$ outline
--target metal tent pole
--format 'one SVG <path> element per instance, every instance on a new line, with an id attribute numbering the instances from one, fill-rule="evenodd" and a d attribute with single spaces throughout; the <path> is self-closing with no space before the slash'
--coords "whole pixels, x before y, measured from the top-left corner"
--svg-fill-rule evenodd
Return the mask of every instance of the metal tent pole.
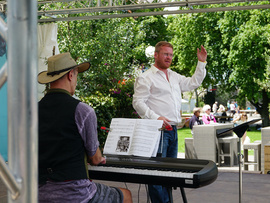
<path id="1" fill-rule="evenodd" d="M 225 134 L 233 131 L 238 137 L 239 138 L 238 151 L 239 170 L 239 203 L 241 203 L 242 199 L 242 173 L 243 155 L 241 153 L 241 139 L 245 132 L 248 130 L 249 126 L 250 125 L 257 122 L 263 119 L 254 119 L 250 121 L 248 121 L 237 126 L 228 130 L 226 130 L 218 134 L 218 136 L 220 136 L 225 135 Z"/>
<path id="2" fill-rule="evenodd" d="M 36 80 L 37 74 L 37 0 L 9 0 L 7 8 L 8 12 L 7 18 L 8 32 L 7 36 L 8 52 L 7 56 L 8 60 L 8 77 L 7 81 L 8 99 L 8 165 L 17 182 L 20 183 L 21 188 L 18 196 L 15 198 L 8 191 L 8 202 L 30 203 L 34 203 L 38 202 L 38 192 L 37 179 L 38 175 L 37 164 L 38 159 L 37 130 L 37 84 Z"/>
<path id="3" fill-rule="evenodd" d="M 241 137 L 239 137 L 238 150 L 239 150 L 238 153 L 239 169 L 239 203 L 243 202 L 242 201 L 242 169 L 243 157 L 241 153 Z"/>

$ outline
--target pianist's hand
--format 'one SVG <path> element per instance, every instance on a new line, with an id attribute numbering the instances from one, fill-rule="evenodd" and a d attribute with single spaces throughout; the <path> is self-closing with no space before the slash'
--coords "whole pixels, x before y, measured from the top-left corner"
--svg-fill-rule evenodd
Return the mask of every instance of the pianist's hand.
<path id="1" fill-rule="evenodd" d="M 103 157 L 102 156 L 100 164 L 106 164 L 106 159 L 107 158 Z"/>

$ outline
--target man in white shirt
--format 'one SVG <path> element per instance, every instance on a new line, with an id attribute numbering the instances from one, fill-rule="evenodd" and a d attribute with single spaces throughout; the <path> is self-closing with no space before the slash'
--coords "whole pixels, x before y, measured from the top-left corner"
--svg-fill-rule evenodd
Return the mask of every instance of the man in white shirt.
<path id="1" fill-rule="evenodd" d="M 198 62 L 195 73 L 192 77 L 186 77 L 175 72 L 169 69 L 172 62 L 173 54 L 173 47 L 170 43 L 163 41 L 156 44 L 154 53 L 155 61 L 151 68 L 136 78 L 136 81 L 134 85 L 133 106 L 142 119 L 154 119 L 163 120 L 163 127 L 172 127 L 173 131 L 164 131 L 164 133 L 161 137 L 158 153 L 163 157 L 177 157 L 178 149 L 178 138 L 176 126 L 182 121 L 180 112 L 181 108 L 182 92 L 189 91 L 194 89 L 200 86 L 206 74 L 205 66 L 206 66 L 207 53 L 204 47 L 201 45 L 201 50 L 197 49 Z M 154 203 L 169 202 L 169 198 L 167 189 L 160 186 L 149 185 L 149 194 L 152 202 Z"/>

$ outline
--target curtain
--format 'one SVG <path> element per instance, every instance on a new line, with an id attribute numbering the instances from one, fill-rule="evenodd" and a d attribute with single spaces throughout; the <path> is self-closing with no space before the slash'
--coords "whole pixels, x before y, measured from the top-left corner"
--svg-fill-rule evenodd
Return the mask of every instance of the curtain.
<path id="1" fill-rule="evenodd" d="M 57 42 L 57 24 L 51 23 L 49 24 L 39 24 L 38 27 L 38 73 L 47 70 L 47 58 L 48 58 L 53 55 L 53 50 L 55 50 L 55 55 L 59 54 L 59 50 Z M 40 100 L 44 95 L 45 85 L 39 84 L 38 85 L 38 99 Z"/>

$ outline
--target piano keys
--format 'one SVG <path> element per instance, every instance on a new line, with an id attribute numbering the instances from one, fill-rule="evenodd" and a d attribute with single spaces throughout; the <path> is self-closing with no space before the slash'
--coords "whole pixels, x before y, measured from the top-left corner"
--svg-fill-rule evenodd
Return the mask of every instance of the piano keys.
<path id="1" fill-rule="evenodd" d="M 112 181 L 136 183 L 149 184 L 162 185 L 166 187 L 175 187 L 198 188 L 210 184 L 216 180 L 218 173 L 216 164 L 212 161 L 207 160 L 191 159 L 166 158 L 156 157 L 147 158 L 143 157 L 127 156 L 111 155 L 106 156 L 106 165 L 93 166 L 89 165 L 88 167 L 89 173 L 89 177 L 92 179 Z"/>

